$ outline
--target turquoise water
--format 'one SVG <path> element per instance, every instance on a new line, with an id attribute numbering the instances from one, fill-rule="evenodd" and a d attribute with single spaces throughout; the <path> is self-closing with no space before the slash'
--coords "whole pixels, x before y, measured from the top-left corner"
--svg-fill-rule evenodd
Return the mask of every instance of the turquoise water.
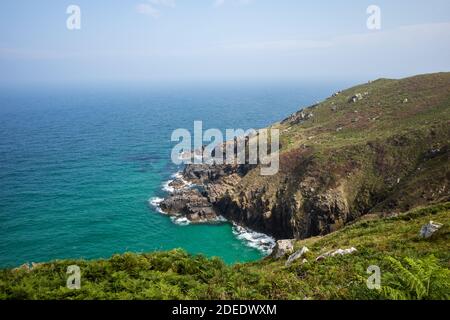
<path id="1" fill-rule="evenodd" d="M 204 120 L 204 128 L 259 128 L 281 119 L 298 108 L 328 94 L 332 90 L 279 85 L 231 86 L 224 87 L 214 86 L 165 88 L 140 87 L 131 89 L 122 87 L 73 89 L 53 88 L 0 90 L 0 267 L 9 267 L 32 261 L 36 262 L 67 258 L 106 258 L 116 253 L 137 252 L 183 248 L 190 252 L 222 257 L 228 263 L 258 259 L 263 255 L 259 250 L 250 247 L 235 237 L 230 224 L 181 226 L 173 224 L 169 218 L 155 211 L 148 203 L 149 198 L 165 196 L 161 187 L 177 169 L 170 161 L 170 151 L 174 144 L 170 141 L 171 131 L 177 128 L 192 129 L 194 120 Z"/>

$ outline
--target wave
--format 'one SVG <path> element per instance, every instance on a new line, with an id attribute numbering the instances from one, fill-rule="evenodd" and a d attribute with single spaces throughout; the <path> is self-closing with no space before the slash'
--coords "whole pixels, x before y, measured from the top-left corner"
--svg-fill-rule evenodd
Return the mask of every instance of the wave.
<path id="1" fill-rule="evenodd" d="M 161 202 L 165 201 L 164 200 L 163 198 L 155 197 L 152 198 L 148 200 L 148 201 L 150 205 L 156 209 L 159 213 L 166 214 L 160 207 Z"/>
<path id="2" fill-rule="evenodd" d="M 179 216 L 172 216 L 171 219 L 173 222 L 174 223 L 181 226 L 186 226 L 191 224 L 190 220 L 185 217 Z"/>
<path id="3" fill-rule="evenodd" d="M 271 253 L 276 243 L 275 239 L 267 235 L 262 233 L 256 232 L 250 229 L 234 224 L 233 227 L 233 232 L 236 238 L 244 242 L 247 246 L 258 249 L 267 255 Z"/>
<path id="4" fill-rule="evenodd" d="M 179 172 L 177 172 L 170 177 L 173 178 L 169 180 L 164 183 L 162 187 L 162 190 L 168 193 L 174 193 L 176 189 L 174 187 L 170 186 L 170 184 L 177 180 L 182 182 L 182 186 L 179 188 L 189 188 L 193 186 L 193 183 L 188 181 L 184 179 L 183 174 L 180 170 Z"/>
<path id="5" fill-rule="evenodd" d="M 232 230 L 237 239 L 241 240 L 246 246 L 257 249 L 267 255 L 271 253 L 276 243 L 275 239 L 265 234 L 254 231 L 248 228 L 243 227 L 236 224 L 233 224 Z M 179 171 L 172 175 L 170 180 L 169 180 L 163 184 L 162 188 L 165 192 L 173 194 L 177 189 L 169 185 L 176 180 L 182 182 L 181 188 L 190 188 L 196 186 L 192 183 L 185 180 L 181 171 Z M 180 226 L 186 226 L 191 225 L 191 221 L 184 216 L 178 215 L 180 216 L 171 216 L 170 218 L 172 222 Z M 166 214 L 160 207 L 161 202 L 165 199 L 157 197 L 149 199 L 149 202 L 159 213 Z M 218 216 L 217 221 L 208 221 L 214 223 L 214 222 L 223 223 L 228 222 L 228 220 L 222 216 Z"/>
<path id="6" fill-rule="evenodd" d="M 170 186 L 170 184 L 175 180 L 169 180 L 163 184 L 162 190 L 169 193 L 173 193 L 175 192 L 175 188 Z"/>

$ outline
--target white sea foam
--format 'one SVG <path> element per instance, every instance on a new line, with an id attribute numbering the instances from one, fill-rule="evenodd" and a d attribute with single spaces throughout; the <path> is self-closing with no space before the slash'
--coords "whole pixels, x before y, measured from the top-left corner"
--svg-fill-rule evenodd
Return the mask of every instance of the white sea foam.
<path id="1" fill-rule="evenodd" d="M 266 254 L 270 254 L 272 251 L 276 243 L 275 239 L 265 234 L 256 232 L 238 225 L 234 224 L 233 227 L 233 232 L 238 239 L 242 241 L 248 246 L 259 250 Z"/>
<path id="2" fill-rule="evenodd" d="M 168 193 L 173 193 L 177 190 L 173 187 L 169 185 L 176 180 L 183 182 L 181 188 L 189 188 L 193 186 L 193 184 L 184 179 L 181 171 L 177 172 L 171 176 L 171 179 L 164 183 L 162 187 L 162 190 Z M 160 205 L 164 200 L 163 198 L 156 197 L 149 199 L 149 204 L 155 208 L 159 213 L 168 214 L 161 209 Z M 179 225 L 188 225 L 191 223 L 186 217 L 178 216 L 172 216 L 171 219 L 173 222 Z"/>
<path id="3" fill-rule="evenodd" d="M 165 214 L 165 213 L 160 207 L 161 202 L 165 200 L 163 198 L 155 197 L 150 199 L 149 200 L 149 204 L 155 208 L 159 213 Z"/>
<path id="4" fill-rule="evenodd" d="M 192 187 L 193 185 L 192 183 L 184 179 L 183 174 L 181 171 L 176 173 L 171 176 L 172 179 L 169 180 L 164 183 L 162 187 L 163 191 L 170 193 L 174 193 L 176 190 L 174 187 L 170 186 L 171 183 L 177 180 L 181 181 L 182 183 L 181 189 L 182 187 L 183 189 Z"/>
<path id="5" fill-rule="evenodd" d="M 224 217 L 220 215 L 218 215 L 216 221 L 219 222 L 228 222 L 228 220 Z"/>
<path id="6" fill-rule="evenodd" d="M 255 248 L 261 251 L 265 254 L 270 254 L 272 251 L 276 243 L 275 239 L 265 234 L 257 232 L 241 226 L 233 224 L 233 232 L 237 239 L 241 240 L 246 245 L 250 247 Z M 163 190 L 169 193 L 175 193 L 175 188 L 169 185 L 176 180 L 180 180 L 183 184 L 182 188 L 190 188 L 194 186 L 194 184 L 185 180 L 181 171 L 171 175 L 172 179 L 163 184 Z M 190 220 L 183 216 L 179 215 L 177 216 L 171 216 L 171 220 L 176 224 L 182 226 L 186 226 L 191 224 Z M 165 199 L 159 198 L 153 198 L 149 200 L 150 204 L 155 207 L 157 211 L 163 214 L 166 214 L 160 207 L 161 202 Z M 215 221 L 208 221 L 211 222 L 227 222 L 227 219 L 219 215 Z"/>
<path id="7" fill-rule="evenodd" d="M 183 188 L 189 188 L 193 186 L 193 183 L 188 181 L 184 179 L 183 174 L 184 173 L 180 171 L 180 172 L 175 173 L 172 177 L 176 179 L 181 181 L 184 185 L 183 184 Z"/>
<path id="8" fill-rule="evenodd" d="M 164 200 L 163 198 L 155 197 L 153 199 L 152 197 L 149 201 L 151 205 L 155 206 L 159 206 L 161 202 L 165 201 Z"/>
<path id="9" fill-rule="evenodd" d="M 191 223 L 190 220 L 185 217 L 179 216 L 172 216 L 171 219 L 175 224 L 182 226 L 186 226 L 190 224 Z"/>
<path id="10" fill-rule="evenodd" d="M 181 171 L 175 173 L 171 176 L 174 178 L 179 179 L 183 179 L 183 176 Z"/>
<path id="11" fill-rule="evenodd" d="M 164 191 L 170 193 L 174 193 L 175 189 L 176 188 L 171 187 L 170 184 L 175 180 L 168 180 L 168 181 L 164 183 L 162 188 L 163 190 Z"/>

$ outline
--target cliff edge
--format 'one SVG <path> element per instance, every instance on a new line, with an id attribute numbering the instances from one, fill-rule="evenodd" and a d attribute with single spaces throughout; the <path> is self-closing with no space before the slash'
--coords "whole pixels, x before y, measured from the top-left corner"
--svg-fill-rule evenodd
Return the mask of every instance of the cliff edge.
<path id="1" fill-rule="evenodd" d="M 274 176 L 261 176 L 258 166 L 242 165 L 237 166 L 189 165 L 184 170 L 182 179 L 196 183 L 199 188 L 186 190 L 180 187 L 160 205 L 166 212 L 184 215 L 193 222 L 208 222 L 222 216 L 236 223 L 281 239 L 291 238 L 302 239 L 330 233 L 366 214 L 387 216 L 423 205 L 446 202 L 450 200 L 449 184 L 450 178 L 450 73 L 436 73 L 397 80 L 381 79 L 335 93 L 323 102 L 304 108 L 282 121 L 270 126 L 280 130 L 280 171 Z"/>

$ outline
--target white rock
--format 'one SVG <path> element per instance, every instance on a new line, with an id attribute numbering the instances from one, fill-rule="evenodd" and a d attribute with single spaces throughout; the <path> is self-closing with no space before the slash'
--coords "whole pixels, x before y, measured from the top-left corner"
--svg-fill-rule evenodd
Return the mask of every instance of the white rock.
<path id="1" fill-rule="evenodd" d="M 272 252 L 271 256 L 277 259 L 278 259 L 288 254 L 291 254 L 294 250 L 294 245 L 293 247 L 294 240 L 292 239 L 290 240 L 278 240 Z"/>
<path id="2" fill-rule="evenodd" d="M 340 256 L 352 254 L 352 253 L 357 252 L 357 249 L 353 247 L 352 248 L 346 249 L 339 249 L 334 251 L 330 251 L 318 257 L 317 257 L 316 261 L 320 261 L 325 259 L 328 257 L 334 257 L 340 255 Z"/>
<path id="3" fill-rule="evenodd" d="M 334 256 L 332 257 L 339 255 L 346 255 L 351 254 L 357 251 L 357 249 L 353 247 L 349 249 L 339 249 L 332 253 L 331 252 L 331 256 Z"/>
<path id="4" fill-rule="evenodd" d="M 442 228 L 443 224 L 438 223 L 431 221 L 430 222 L 422 227 L 420 231 L 420 237 L 427 239 L 429 238 L 441 228 Z"/>
<path id="5" fill-rule="evenodd" d="M 350 98 L 349 102 L 353 102 L 354 103 L 363 99 L 363 95 L 360 93 L 356 93 L 355 95 Z"/>
<path id="6" fill-rule="evenodd" d="M 310 251 L 307 247 L 303 247 L 303 248 L 299 250 L 295 253 L 290 256 L 289 257 L 285 265 L 286 267 L 290 266 L 293 262 L 301 258 L 303 258 L 306 253 Z"/>

